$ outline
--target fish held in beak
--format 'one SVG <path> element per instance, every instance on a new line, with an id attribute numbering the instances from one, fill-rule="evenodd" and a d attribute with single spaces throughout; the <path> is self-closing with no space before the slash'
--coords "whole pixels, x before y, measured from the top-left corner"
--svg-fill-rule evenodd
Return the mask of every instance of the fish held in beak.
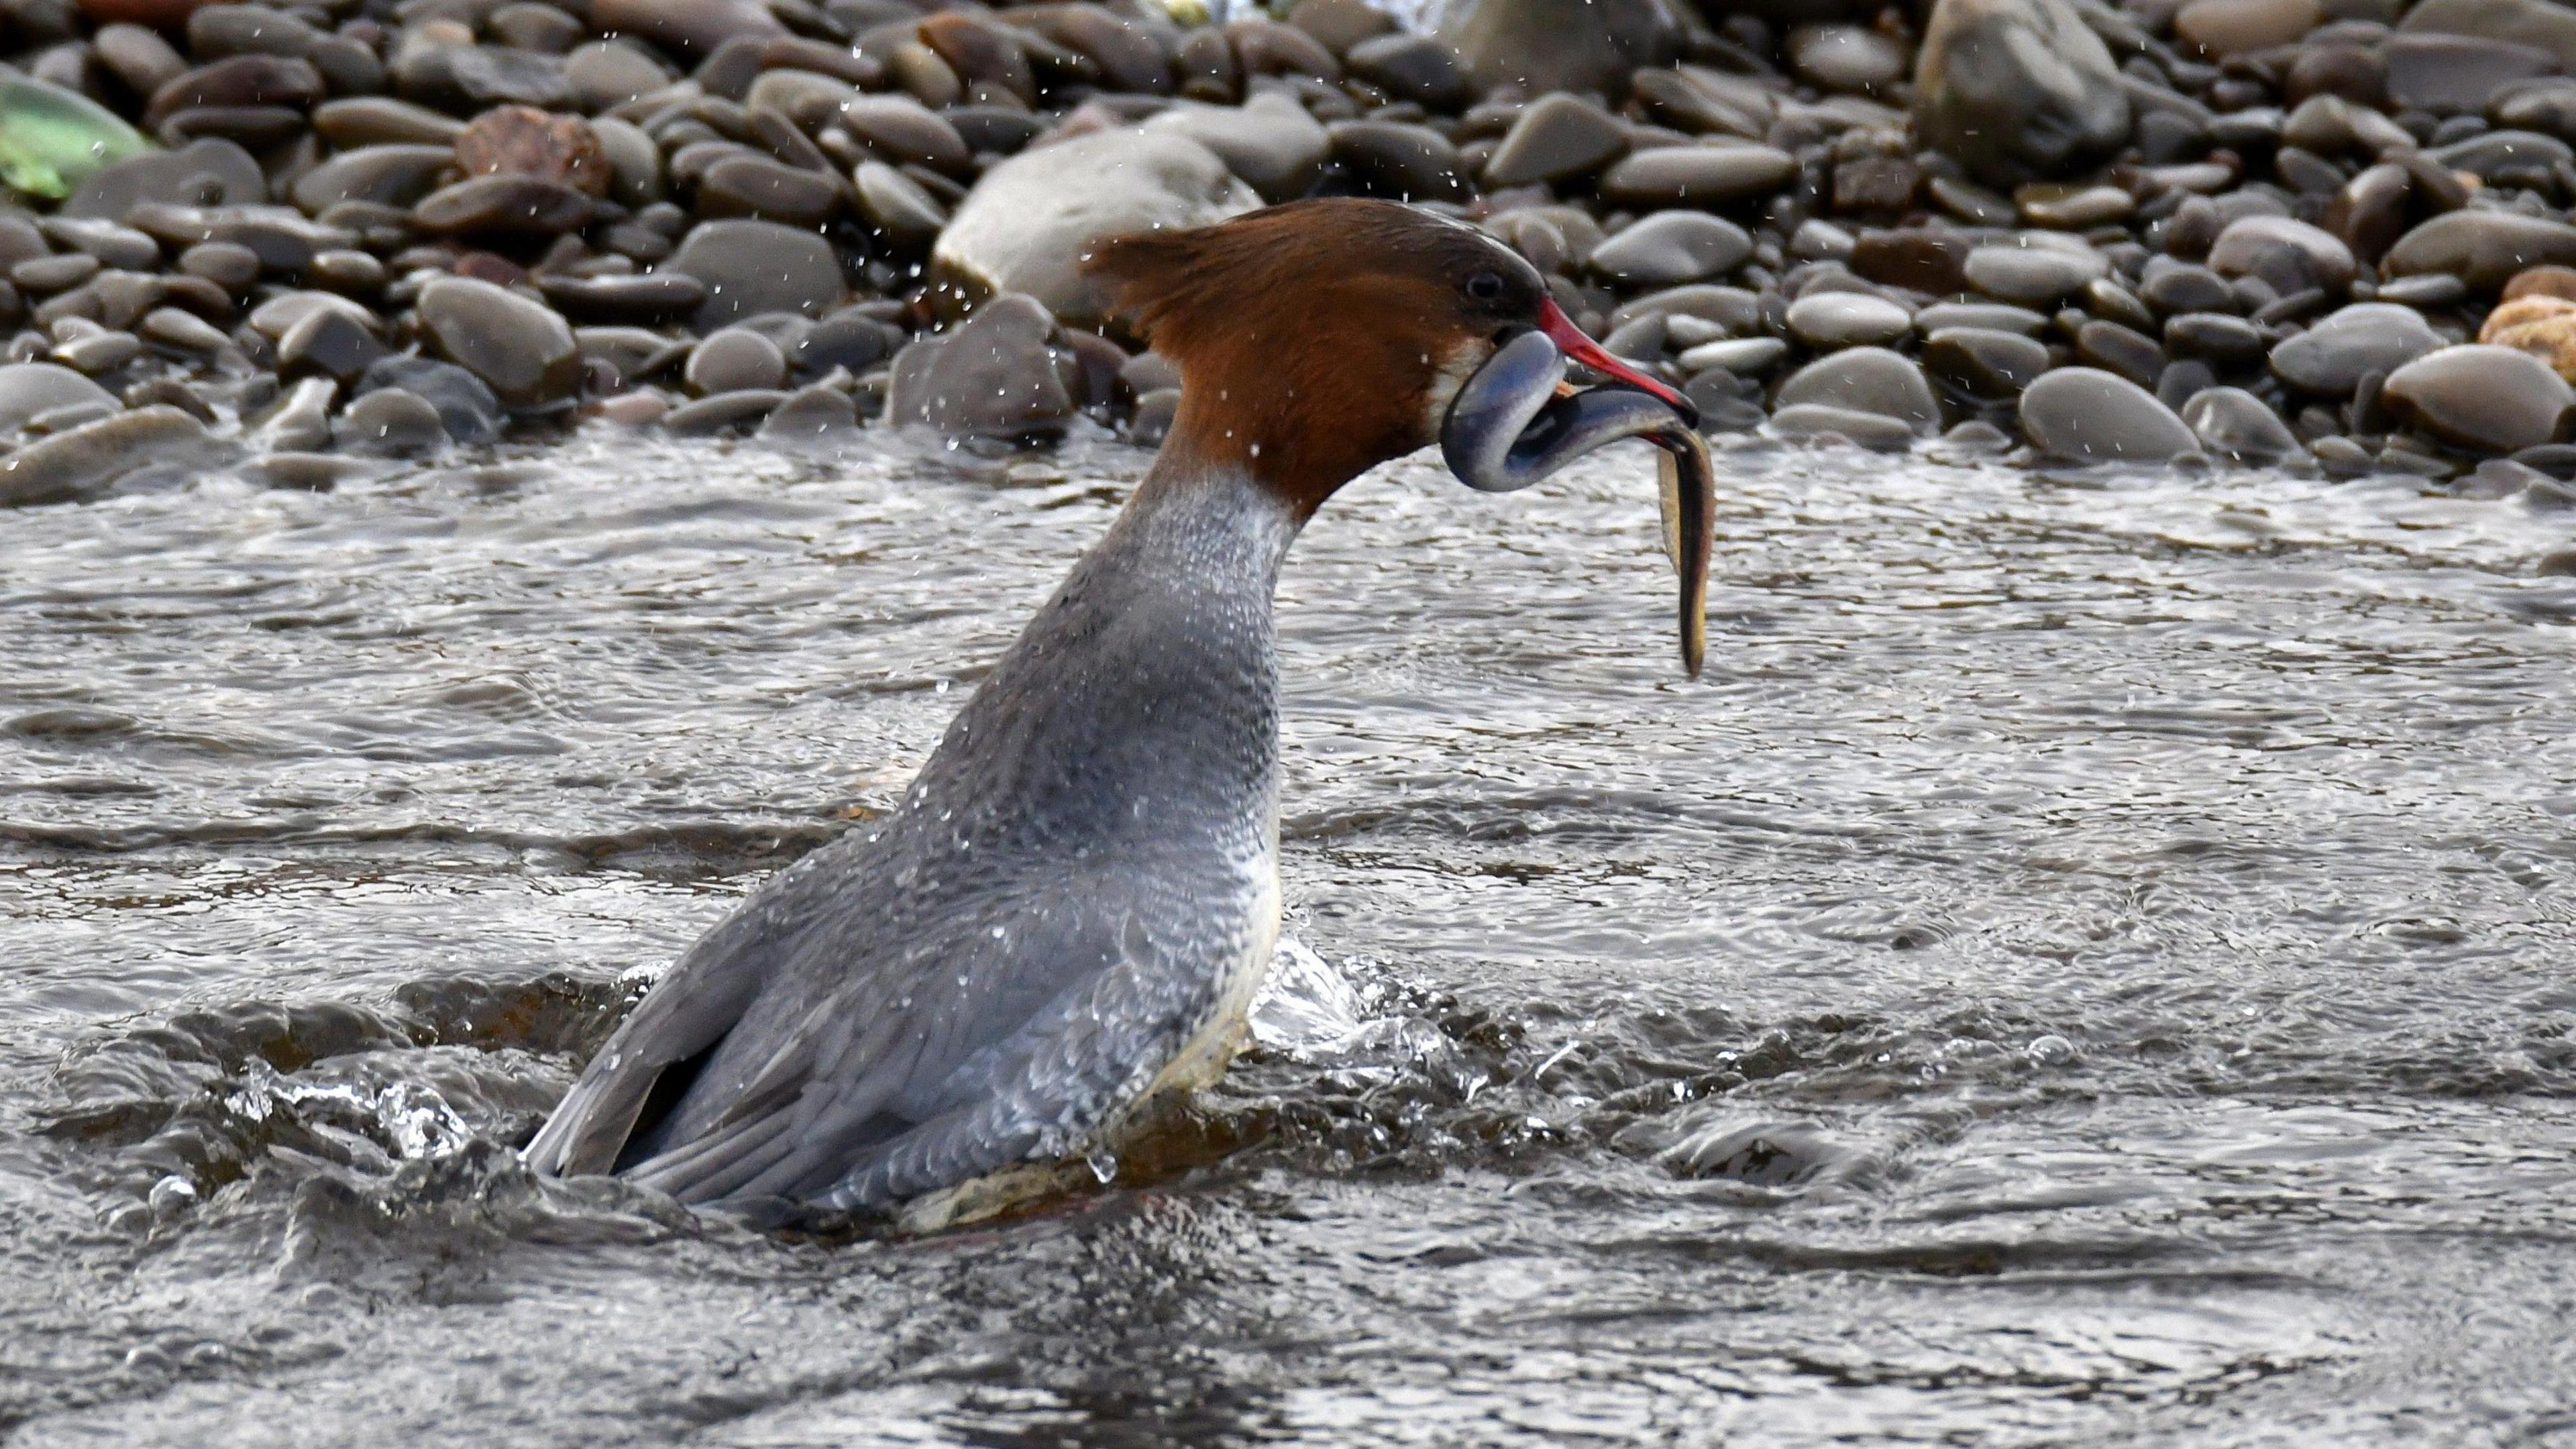
<path id="1" fill-rule="evenodd" d="M 1679 577 L 1679 642 L 1687 675 L 1699 677 L 1705 654 L 1705 595 L 1712 551 L 1714 475 L 1706 445 L 1696 430 L 1696 410 L 1678 395 L 1602 353 L 1551 304 L 1544 309 L 1542 329 L 1524 333 L 1502 346 L 1459 390 L 1447 411 L 1441 434 L 1443 459 L 1461 481 L 1483 492 L 1506 492 L 1528 487 L 1582 456 L 1631 437 L 1662 450 L 1659 466 L 1665 547 Z M 1576 391 L 1563 381 L 1571 359 L 1618 379 L 1616 385 Z M 1586 351 L 1567 349 L 1554 335 L 1560 322 Z"/>

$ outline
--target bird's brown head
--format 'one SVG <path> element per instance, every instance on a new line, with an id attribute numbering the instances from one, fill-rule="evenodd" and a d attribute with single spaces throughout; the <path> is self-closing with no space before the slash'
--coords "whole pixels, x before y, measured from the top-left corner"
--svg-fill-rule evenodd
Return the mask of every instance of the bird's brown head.
<path id="1" fill-rule="evenodd" d="M 1469 227 L 1395 203 L 1354 199 L 1292 202 L 1203 228 L 1128 235 L 1102 243 L 1085 261 L 1085 271 L 1111 305 L 1181 370 L 1185 387 L 1165 456 L 1242 469 L 1278 493 L 1303 518 L 1362 470 L 1439 441 L 1461 387 L 1506 344 L 1532 331 L 1547 335 L 1565 358 L 1594 365 L 1686 414 L 1689 406 L 1667 389 L 1605 356 L 1557 309 L 1537 271 L 1511 250 Z"/>

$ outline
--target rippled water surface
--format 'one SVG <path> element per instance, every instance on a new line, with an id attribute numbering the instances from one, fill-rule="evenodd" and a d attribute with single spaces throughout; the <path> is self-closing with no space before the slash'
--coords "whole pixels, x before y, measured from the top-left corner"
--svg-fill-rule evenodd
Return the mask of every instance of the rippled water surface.
<path id="1" fill-rule="evenodd" d="M 1187 1130 L 1126 1161 L 1113 1190 L 1037 1217 L 924 1242 L 763 1238 L 606 1183 L 534 1184 L 509 1157 L 644 980 L 765 873 L 893 799 L 967 689 L 1113 509 L 1144 456 L 1096 442 L 1032 461 L 875 450 L 840 461 L 587 433 L 558 448 L 299 495 L 231 482 L 0 517 L 0 1435 L 19 1445 L 1120 1445 L 2576 1442 L 2576 581 L 2531 575 L 2576 529 L 2564 515 L 2269 476 L 2053 478 L 1971 463 L 1748 447 L 1726 452 L 1708 677 L 1678 678 L 1646 456 L 1616 451 L 1529 495 L 1479 498 L 1415 460 L 1358 484 L 1307 533 L 1285 577 L 1288 951 L 1254 1051 Z"/>

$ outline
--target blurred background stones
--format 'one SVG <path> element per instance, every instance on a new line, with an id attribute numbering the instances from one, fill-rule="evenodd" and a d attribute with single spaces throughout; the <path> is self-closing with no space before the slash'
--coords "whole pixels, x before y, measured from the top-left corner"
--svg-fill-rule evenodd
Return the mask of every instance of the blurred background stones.
<path id="1" fill-rule="evenodd" d="M 1576 322 L 1699 401 L 1711 428 L 1907 452 L 1933 441 L 2055 465 L 2260 466 L 2451 485 L 2501 455 L 2535 478 L 2576 475 L 2569 384 L 2576 372 L 2576 9 L 2550 0 L 1408 0 L 922 3 L 911 0 L 317 0 L 296 4 L 25 0 L 2 7 L 0 94 L 0 424 L 11 504 L 93 497 L 140 471 L 264 450 L 411 459 L 591 422 L 827 446 L 863 427 L 915 427 L 1008 449 L 1098 425 L 1150 444 L 1170 425 L 1183 379 L 1107 319 L 1074 265 L 1104 235 L 1208 222 L 1300 196 L 1373 195 L 1480 225 L 1535 264 Z"/>

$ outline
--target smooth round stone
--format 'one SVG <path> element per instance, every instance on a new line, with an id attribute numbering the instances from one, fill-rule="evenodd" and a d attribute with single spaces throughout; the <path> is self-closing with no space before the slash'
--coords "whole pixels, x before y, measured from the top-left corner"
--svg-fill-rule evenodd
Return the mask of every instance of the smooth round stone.
<path id="1" fill-rule="evenodd" d="M 277 341 L 277 364 L 282 375 L 318 371 L 346 383 L 383 354 L 385 349 L 368 327 L 341 311 L 315 308 Z"/>
<path id="2" fill-rule="evenodd" d="M 2474 293 L 2493 293 L 2523 269 L 2540 264 L 2576 265 L 2576 226 L 2532 216 L 2489 210 L 2458 210 L 2434 217 L 2403 235 L 2382 260 L 2382 272 L 2391 279 L 2423 273 L 2444 273 L 2458 278 Z"/>
<path id="3" fill-rule="evenodd" d="M 1813 404 L 1849 409 L 1897 419 L 1926 434 L 1938 428 L 1942 420 L 1938 400 L 1921 368 L 1911 359 L 1882 347 L 1854 347 L 1808 364 L 1784 382 L 1773 400 L 1778 407 Z"/>
<path id="4" fill-rule="evenodd" d="M 2126 220 L 2135 209 L 2135 200 L 2126 189 L 2110 185 L 2080 186 L 2052 183 L 2036 183 L 2017 189 L 2014 200 L 2022 218 L 2031 226 L 2068 231 L 2084 231 Z"/>
<path id="5" fill-rule="evenodd" d="M 361 96 L 328 101 L 313 109 L 311 120 L 314 129 L 334 150 L 343 151 L 379 145 L 425 145 L 450 148 L 467 127 L 465 122 L 426 107 L 384 96 Z"/>
<path id="6" fill-rule="evenodd" d="M 792 356 L 795 367 L 810 375 L 841 368 L 860 375 L 890 358 L 906 339 L 900 328 L 870 317 L 843 313 L 822 319 L 802 334 L 793 345 Z M 1176 370 L 1166 385 L 1177 386 Z M 1150 386 L 1135 386 L 1136 392 L 1150 391 Z"/>
<path id="7" fill-rule="evenodd" d="M 1881 298 L 1850 292 L 1824 292 L 1806 294 L 1788 308 L 1786 323 L 1793 338 L 1818 351 L 1894 342 L 1912 331 L 1913 317 L 1904 307 Z"/>
<path id="8" fill-rule="evenodd" d="M 645 322 L 666 321 L 688 316 L 704 304 L 708 296 L 707 286 L 686 274 L 668 273 L 582 277 L 547 274 L 538 278 L 540 289 L 550 303 L 571 317 L 610 322 Z"/>
<path id="9" fill-rule="evenodd" d="M 1625 122 L 1585 98 L 1561 92 L 1548 94 L 1524 108 L 1482 169 L 1483 184 L 1489 189 L 1559 181 L 1590 173 L 1616 160 L 1628 151 L 1630 130 Z"/>
<path id="10" fill-rule="evenodd" d="M 360 303 L 334 293 L 306 290 L 280 293 L 261 303 L 245 320 L 252 329 L 273 342 L 281 339 L 315 310 L 334 310 L 371 329 L 378 325 L 374 313 Z"/>
<path id="11" fill-rule="evenodd" d="M 193 313 L 173 307 L 162 307 L 148 312 L 139 323 L 140 334 L 150 341 L 191 351 L 214 353 L 230 344 L 231 339 L 220 329 Z"/>
<path id="12" fill-rule="evenodd" d="M 179 409 L 162 404 L 118 413 L 22 447 L 0 461 L 0 507 L 93 497 L 107 490 L 120 479 L 149 467 L 183 468 L 203 464 L 217 449 L 200 421 Z"/>
<path id="13" fill-rule="evenodd" d="M 2317 0 L 2191 0 L 2174 15 L 2175 36 L 2215 59 L 2286 45 L 2296 41 L 2322 22 L 2323 14 Z"/>
<path id="14" fill-rule="evenodd" d="M 1733 270 L 1752 256 L 1753 242 L 1743 228 L 1722 218 L 1691 211 L 1670 211 L 1650 216 L 1631 225 L 1595 248 L 1589 261 L 1593 270 L 1609 280 L 1631 287 L 1662 287 L 1701 280 Z"/>
<path id="15" fill-rule="evenodd" d="M 385 265 L 368 253 L 351 249 L 329 249 L 316 253 L 312 261 L 303 269 L 300 279 L 308 285 L 346 294 L 370 294 L 381 290 L 387 279 Z"/>
<path id="16" fill-rule="evenodd" d="M 1956 292 L 1964 286 L 1963 265 L 1974 244 L 1969 237 L 1956 232 L 1918 226 L 1865 232 L 1857 238 L 1846 262 L 1854 273 L 1870 281 L 1935 293 Z"/>
<path id="17" fill-rule="evenodd" d="M 2527 8 L 2552 18 L 2562 40 L 2576 32 L 2576 21 L 2568 21 L 2563 7 L 2526 0 L 2453 0 L 2449 3 L 2424 3 L 2409 20 L 2410 32 L 2391 37 L 2386 49 L 2389 97 L 2400 106 L 2440 113 L 2480 111 L 2503 87 L 2576 63 L 2576 47 L 2561 45 L 2557 56 L 2522 40 L 2548 46 L 2546 37 L 2528 34 L 2421 33 L 2455 29 L 2437 18 L 2447 9 L 2468 9 L 2486 18 L 2506 20 L 2515 8 Z"/>
<path id="18" fill-rule="evenodd" d="M 2206 265 L 2222 277 L 2258 276 L 2282 296 L 2316 287 L 2336 296 L 2348 290 L 2356 272 L 2355 257 L 2343 241 L 2320 228 L 2287 217 L 2249 216 L 2230 223 L 2221 233 L 2208 254 Z"/>
<path id="19" fill-rule="evenodd" d="M 662 67 L 633 46 L 612 41 L 595 41 L 575 46 L 566 56 L 563 73 L 578 102 L 588 111 L 605 110 L 664 87 L 671 79 Z"/>
<path id="20" fill-rule="evenodd" d="M 396 355 L 379 359 L 368 367 L 355 389 L 361 396 L 379 388 L 399 388 L 429 402 L 440 416 L 445 433 L 459 442 L 480 444 L 499 438 L 506 420 L 498 398 L 480 378 L 455 364 L 418 356 Z"/>
<path id="21" fill-rule="evenodd" d="M 792 442 L 808 442 L 854 431 L 858 425 L 855 402 L 851 395 L 832 386 L 814 385 L 792 392 L 769 414 L 758 433 L 764 439 Z"/>
<path id="22" fill-rule="evenodd" d="M 1906 77 L 1914 58 L 1903 41 L 1862 26 L 1849 24 L 1811 24 L 1791 29 L 1785 47 L 1793 71 L 1801 78 L 1825 91 L 1849 93 L 1879 93 Z"/>
<path id="23" fill-rule="evenodd" d="M 324 82 L 311 63 L 295 58 L 254 54 L 235 56 L 197 67 L 171 80 L 154 93 L 144 110 L 142 124 L 146 130 L 155 130 L 172 115 L 188 109 L 281 106 L 305 112 L 324 97 Z"/>
<path id="24" fill-rule="evenodd" d="M 774 389 L 783 385 L 787 375 L 787 363 L 779 347 L 767 337 L 744 328 L 727 328 L 710 335 L 694 349 L 684 370 L 684 379 L 693 390 L 703 395 L 751 389 Z"/>
<path id="25" fill-rule="evenodd" d="M 1466 165 L 1453 144 L 1436 129 L 1407 122 L 1370 120 L 1337 123 L 1327 127 L 1330 158 L 1370 194 L 1399 200 L 1465 203 L 1474 192 L 1466 178 Z"/>
<path id="26" fill-rule="evenodd" d="M 1973 397 L 1998 400 L 2015 396 L 2050 367 L 2049 349 L 2030 335 L 1981 327 L 1951 326 L 1938 329 L 1927 336 L 1922 351 L 1922 365 L 1933 375 Z"/>
<path id="27" fill-rule="evenodd" d="M 811 227 L 820 225 L 839 210 L 844 193 L 834 176 L 784 164 L 762 156 L 731 156 L 708 168 L 698 180 L 697 205 L 702 216 L 756 216 L 793 225 Z"/>
<path id="28" fill-rule="evenodd" d="M 2131 135 L 2132 107 L 2116 64 L 2104 42 L 2087 26 L 2074 6 L 2053 0 L 1946 0 L 1931 11 L 1915 69 L 1914 127 L 1919 143 L 1954 158 L 1980 180 L 2005 186 L 2076 173 L 2087 159 L 2119 148 Z"/>
<path id="29" fill-rule="evenodd" d="M 1788 345 L 1784 340 L 1772 337 L 1750 337 L 1712 341 L 1688 348 L 1676 360 L 1685 372 L 1694 373 L 1717 367 L 1744 377 L 1767 372 L 1787 355 Z"/>
<path id="30" fill-rule="evenodd" d="M 1998 303 L 1961 302 L 1942 302 L 1923 308 L 1914 316 L 1917 329 L 1926 335 L 1945 328 L 1962 327 L 1996 330 L 2036 338 L 2048 325 L 2049 317 L 2030 309 Z"/>
<path id="31" fill-rule="evenodd" d="M 43 222 L 43 233 L 58 244 L 95 257 L 106 267 L 129 270 L 156 269 L 163 258 L 160 246 L 149 234 L 105 220 L 52 217 Z"/>
<path id="32" fill-rule="evenodd" d="M 2210 455 L 2250 464 L 2273 464 L 2300 451 L 2297 438 L 2274 411 L 2250 393 L 2235 387 L 2212 387 L 2196 393 L 2182 406 L 2181 416 Z"/>
<path id="33" fill-rule="evenodd" d="M 479 378 L 507 405 L 532 408 L 573 397 L 578 390 L 583 370 L 577 345 L 566 322 L 546 306 L 489 283 L 461 277 L 441 277 L 424 286 L 415 304 L 421 330 L 439 352 Z"/>
<path id="34" fill-rule="evenodd" d="M 2240 317 L 2217 313 L 2184 313 L 2168 318 L 2162 330 L 2166 350 L 2173 356 L 2199 358 L 2230 367 L 2250 362 L 2264 355 L 2266 337 L 2260 327 Z"/>
<path id="35" fill-rule="evenodd" d="M 1401 101 L 1411 102 L 1438 111 L 1454 110 L 1473 97 L 1473 88 L 1459 66 L 1454 50 L 1434 36 L 1411 34 L 1391 34 L 1366 40 L 1351 48 L 1344 59 L 1351 73 Z"/>
<path id="36" fill-rule="evenodd" d="M 2283 341 L 2270 352 L 2270 369 L 2285 382 L 2303 392 L 2332 399 L 2348 398 L 2366 373 L 2387 374 L 2442 346 L 2442 341 L 2419 312 L 2390 302 L 2353 303 L 2326 317 L 2306 332 Z"/>
<path id="37" fill-rule="evenodd" d="M 2422 356 L 2392 372 L 2381 389 L 2381 400 L 2399 417 L 2447 443 L 2483 452 L 2505 453 L 2549 442 L 2576 393 L 2546 364 L 2528 354 L 2506 347 L 2471 344 L 2448 347 Z"/>
<path id="38" fill-rule="evenodd" d="M 19 262 L 9 268 L 8 276 L 11 283 L 24 292 L 49 295 L 77 286 L 87 281 L 102 269 L 98 258 L 83 253 L 72 252 Z"/>
<path id="39" fill-rule="evenodd" d="M 487 173 L 434 191 L 412 207 L 412 220 L 424 231 L 438 235 L 549 237 L 577 230 L 592 221 L 597 207 L 591 196 L 571 186 L 532 175 Z"/>
<path id="40" fill-rule="evenodd" d="M 188 62 L 154 30 L 136 24 L 118 23 L 102 26 L 92 38 L 92 54 L 134 93 L 147 96 L 185 71 Z"/>
<path id="41" fill-rule="evenodd" d="M 2058 457 L 2089 461 L 2160 461 L 2198 448 L 2197 436 L 2172 410 L 2135 383 L 2096 368 L 2070 367 L 2048 372 L 2024 390 L 2018 412 L 2024 436 L 2040 451 Z"/>
<path id="42" fill-rule="evenodd" d="M 785 401 L 787 393 L 774 389 L 731 391 L 704 397 L 672 409 L 661 419 L 666 430 L 681 435 L 703 435 L 764 418 Z"/>
<path id="43" fill-rule="evenodd" d="M 2158 257 L 2149 263 L 2139 288 L 2138 297 L 2158 312 L 2168 315 L 2179 313 L 2237 312 L 2242 305 L 2228 281 L 2206 267 Z"/>
<path id="44" fill-rule="evenodd" d="M 879 161 L 862 161 L 852 174 L 860 214 L 897 246 L 912 252 L 924 251 L 935 242 L 948 221 L 948 213 L 920 182 Z"/>
<path id="45" fill-rule="evenodd" d="M 651 388 L 640 388 L 601 399 L 595 406 L 596 416 L 610 423 L 627 427 L 644 427 L 658 422 L 671 411 L 670 398 Z"/>
<path id="46" fill-rule="evenodd" d="M 79 405 L 119 406 L 115 397 L 80 373 L 52 363 L 28 362 L 0 366 L 0 431 L 16 431 L 41 414 Z"/>
<path id="47" fill-rule="evenodd" d="M 1616 205 L 1668 207 L 1703 207 L 1721 205 L 1777 191 L 1796 177 L 1799 163 L 1789 153 L 1767 146 L 1695 145 L 1662 147 L 1630 154 L 1603 173 L 1598 189 L 1602 199 Z"/>
<path id="48" fill-rule="evenodd" d="M 1771 429 L 1781 437 L 1805 440 L 1845 440 L 1874 452 L 1901 452 L 1909 449 L 1919 436 L 1918 429 L 1906 421 L 1873 412 L 1827 404 L 1808 403 L 1779 406 L 1769 418 Z"/>
<path id="49" fill-rule="evenodd" d="M 691 276 L 706 286 L 709 296 L 694 320 L 703 329 L 741 318 L 772 311 L 815 315 L 838 303 L 847 290 L 840 265 L 828 241 L 818 234 L 763 220 L 735 219 L 703 223 L 690 231 L 677 252 L 658 270 Z"/>
<path id="50" fill-rule="evenodd" d="M 841 126 L 883 158 L 897 164 L 918 164 L 946 174 L 963 176 L 974 174 L 973 154 L 955 128 L 938 114 L 909 96 L 865 96 L 842 107 Z"/>
<path id="51" fill-rule="evenodd" d="M 202 138 L 175 150 L 151 152 L 125 159 L 91 174 L 78 185 L 59 210 L 64 215 L 118 219 L 142 202 L 159 201 L 190 205 L 206 205 L 257 202 L 268 198 L 268 184 L 258 162 L 237 144 L 216 138 Z"/>
<path id="52" fill-rule="evenodd" d="M 405 389 L 389 387 L 367 393 L 353 402 L 332 429 L 339 446 L 351 452 L 374 456 L 401 457 L 421 456 L 436 452 L 449 441 L 437 409 L 429 402 Z"/>
<path id="53" fill-rule="evenodd" d="M 2041 246 L 1987 245 L 1972 250 L 1963 269 L 1967 282 L 1978 292 L 2008 303 L 2035 307 L 2048 305 L 2083 289 L 2090 282 L 2107 274 L 2109 262 L 2098 253 Z"/>
<path id="54" fill-rule="evenodd" d="M 1056 321 L 1038 301 L 1023 294 L 1006 294 L 992 299 L 949 333 L 917 337 L 895 358 L 889 382 L 887 420 L 898 425 L 925 424 L 952 436 L 1024 437 L 1054 433 L 1076 409 L 1049 345 Z"/>
<path id="55" fill-rule="evenodd" d="M 2160 342 L 2122 324 L 2097 319 L 2081 324 L 2074 338 L 2076 355 L 2090 365 L 2116 374 L 2145 387 L 2157 383 L 2169 360 Z"/>

